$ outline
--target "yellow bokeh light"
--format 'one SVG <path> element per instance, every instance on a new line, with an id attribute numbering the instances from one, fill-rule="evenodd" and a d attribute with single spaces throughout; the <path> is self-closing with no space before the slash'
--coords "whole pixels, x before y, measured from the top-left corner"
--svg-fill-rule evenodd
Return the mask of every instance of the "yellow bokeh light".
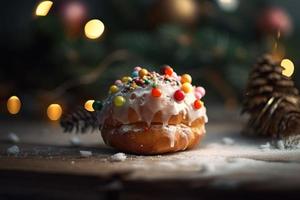
<path id="1" fill-rule="evenodd" d="M 281 65 L 284 69 L 282 72 L 283 75 L 288 77 L 292 76 L 292 75 L 294 71 L 294 65 L 292 61 L 288 59 L 284 59 L 281 61 Z"/>
<path id="2" fill-rule="evenodd" d="M 21 103 L 20 99 L 16 96 L 12 96 L 8 99 L 7 104 L 7 109 L 10 114 L 15 114 L 19 113 L 21 107 Z"/>
<path id="3" fill-rule="evenodd" d="M 51 1 L 43 1 L 39 3 L 36 9 L 35 15 L 36 14 L 38 16 L 46 16 L 50 10 L 53 4 L 53 2 Z"/>
<path id="4" fill-rule="evenodd" d="M 93 106 L 94 100 L 87 100 L 84 105 L 84 108 L 88 111 L 93 112 L 94 111 Z"/>
<path id="5" fill-rule="evenodd" d="M 52 104 L 48 106 L 47 111 L 47 115 L 50 120 L 54 121 L 59 120 L 62 114 L 62 107 L 58 104 Z"/>
<path id="6" fill-rule="evenodd" d="M 103 23 L 99 20 L 98 19 L 94 19 L 89 21 L 88 21 L 85 26 L 84 29 L 86 37 L 90 39 L 96 39 L 100 37 L 104 31 L 105 28 Z"/>
<path id="7" fill-rule="evenodd" d="M 51 1 L 43 1 L 36 7 L 35 14 L 38 16 L 46 16 L 50 10 L 50 9 L 52 6 L 53 2 Z"/>

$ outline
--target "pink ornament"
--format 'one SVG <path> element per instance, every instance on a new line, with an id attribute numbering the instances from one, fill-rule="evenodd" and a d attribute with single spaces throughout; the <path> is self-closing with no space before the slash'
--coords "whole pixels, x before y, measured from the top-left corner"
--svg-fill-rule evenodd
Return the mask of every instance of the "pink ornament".
<path id="1" fill-rule="evenodd" d="M 201 94 L 201 99 L 204 95 L 205 96 L 206 91 L 205 90 L 203 87 L 196 87 L 195 91 L 196 89 L 196 94 L 197 92 Z"/>
<path id="2" fill-rule="evenodd" d="M 87 6 L 81 1 L 76 0 L 74 1 L 64 1 L 61 8 L 60 7 L 61 10 L 62 20 L 65 28 L 68 34 L 72 36 L 80 34 L 80 33 L 82 30 L 84 23 L 85 22 L 87 18 L 88 10 Z"/>
<path id="3" fill-rule="evenodd" d="M 270 7 L 263 10 L 262 9 L 262 13 L 258 16 L 257 23 L 260 30 L 264 33 L 275 35 L 279 30 L 282 35 L 288 35 L 292 32 L 293 28 L 293 23 L 291 18 L 289 15 L 283 8 L 279 7 Z"/>
<path id="4" fill-rule="evenodd" d="M 134 71 L 140 71 L 142 68 L 140 66 L 136 66 L 134 69 Z"/>

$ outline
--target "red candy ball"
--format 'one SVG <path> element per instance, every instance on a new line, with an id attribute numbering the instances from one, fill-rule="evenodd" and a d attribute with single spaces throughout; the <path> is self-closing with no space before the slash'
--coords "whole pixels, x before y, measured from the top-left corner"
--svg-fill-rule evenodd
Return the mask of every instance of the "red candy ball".
<path id="1" fill-rule="evenodd" d="M 183 91 L 179 90 L 178 90 L 174 93 L 174 97 L 176 101 L 182 101 L 185 97 L 185 95 Z"/>
<path id="2" fill-rule="evenodd" d="M 161 94 L 161 90 L 157 88 L 153 88 L 151 92 L 151 95 L 154 97 L 160 97 L 162 93 Z"/>
<path id="3" fill-rule="evenodd" d="M 171 76 L 173 74 L 173 70 L 170 66 L 166 65 L 161 68 L 161 73 L 166 75 Z"/>
<path id="4" fill-rule="evenodd" d="M 194 103 L 194 108 L 196 109 L 200 109 L 202 106 L 202 102 L 199 100 L 195 100 Z"/>

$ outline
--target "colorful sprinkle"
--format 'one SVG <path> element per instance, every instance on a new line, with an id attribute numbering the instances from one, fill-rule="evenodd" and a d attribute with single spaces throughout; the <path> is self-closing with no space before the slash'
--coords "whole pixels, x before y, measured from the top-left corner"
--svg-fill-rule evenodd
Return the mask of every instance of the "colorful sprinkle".
<path id="1" fill-rule="evenodd" d="M 137 72 L 136 70 L 132 72 L 131 76 L 134 77 L 138 77 L 139 75 L 138 70 Z"/>
<path id="2" fill-rule="evenodd" d="M 95 100 L 92 105 L 93 109 L 97 111 L 101 110 L 103 106 L 102 102 L 98 100 Z"/>
<path id="3" fill-rule="evenodd" d="M 160 97 L 162 93 L 161 94 L 161 90 L 157 88 L 153 88 L 151 92 L 151 95 L 154 97 Z"/>
<path id="4" fill-rule="evenodd" d="M 181 81 L 180 79 L 181 83 L 191 83 L 192 81 L 192 77 L 188 74 L 183 74 L 181 77 Z"/>
<path id="5" fill-rule="evenodd" d="M 163 71 L 165 75 L 172 76 L 173 72 L 173 69 L 169 66 L 164 66 L 164 67 Z"/>
<path id="6" fill-rule="evenodd" d="M 148 85 L 150 82 L 151 81 L 147 79 L 143 80 L 146 82 L 144 83 Z"/>
<path id="7" fill-rule="evenodd" d="M 126 101 L 126 99 L 124 97 L 120 96 L 116 96 L 114 99 L 114 105 L 118 107 L 120 107 L 124 105 Z"/>
<path id="8" fill-rule="evenodd" d="M 194 107 L 195 109 L 199 109 L 203 106 L 203 102 L 200 100 L 195 100 L 194 103 Z"/>
<path id="9" fill-rule="evenodd" d="M 134 71 L 140 71 L 142 68 L 140 66 L 136 66 L 134 69 Z"/>
<path id="10" fill-rule="evenodd" d="M 141 69 L 140 71 L 139 69 L 139 74 L 140 78 L 142 78 L 148 74 L 148 70 L 146 69 Z"/>
<path id="11" fill-rule="evenodd" d="M 111 93 L 115 93 L 119 91 L 119 90 L 118 86 L 115 85 L 111 85 L 109 89 L 110 94 Z"/>
<path id="12" fill-rule="evenodd" d="M 185 98 L 185 94 L 180 90 L 176 90 L 178 91 L 175 91 L 174 96 L 175 100 L 177 101 L 181 101 Z"/>
<path id="13" fill-rule="evenodd" d="M 125 83 L 129 83 L 127 82 L 132 81 L 132 78 L 128 76 L 126 76 L 122 78 L 122 82 Z"/>
<path id="14" fill-rule="evenodd" d="M 197 91 L 195 91 L 195 95 L 196 99 L 201 99 L 203 97 L 201 93 Z"/>
<path id="15" fill-rule="evenodd" d="M 182 91 L 185 91 L 183 92 L 187 93 L 191 92 L 193 88 L 191 84 L 187 82 L 186 82 L 184 83 L 183 83 L 181 87 Z"/>
<path id="16" fill-rule="evenodd" d="M 197 93 L 198 91 L 201 95 L 201 99 L 204 95 L 205 97 L 206 92 L 204 88 L 202 87 L 196 87 L 196 89 L 195 89 Z"/>
<path id="17" fill-rule="evenodd" d="M 115 83 L 115 85 L 120 86 L 122 85 L 122 81 L 120 80 L 116 80 Z"/>

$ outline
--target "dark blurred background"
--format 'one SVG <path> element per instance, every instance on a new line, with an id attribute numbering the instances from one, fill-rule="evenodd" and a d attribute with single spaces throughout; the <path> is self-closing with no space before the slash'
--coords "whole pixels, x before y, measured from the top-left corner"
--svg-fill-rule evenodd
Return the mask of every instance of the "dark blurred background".
<path id="1" fill-rule="evenodd" d="M 0 38 L 2 53 L 0 72 L 0 119 L 6 119 L 12 117 L 7 110 L 7 100 L 14 95 L 18 97 L 22 106 L 17 112 L 19 117 L 41 119 L 47 119 L 46 110 L 50 104 L 57 103 L 62 107 L 63 112 L 67 112 L 78 105 L 83 106 L 88 99 L 103 99 L 107 94 L 108 88 L 115 80 L 131 72 L 132 68 L 138 65 L 157 71 L 162 64 L 170 64 L 178 74 L 187 73 L 192 75 L 194 84 L 204 86 L 208 92 L 203 101 L 210 107 L 219 106 L 228 110 L 238 110 L 243 94 L 243 89 L 247 80 L 248 73 L 258 56 L 265 52 L 272 52 L 278 59 L 289 58 L 295 65 L 295 72 L 292 77 L 299 83 L 299 72 L 296 67 L 299 63 L 298 50 L 300 43 L 300 15 L 299 11 L 300 1 L 290 0 L 281 1 L 261 0 L 114 0 L 107 1 L 101 0 L 52 1 L 52 5 L 49 10 L 41 5 L 42 1 L 25 0 L 27 1 L 3 1 L 1 7 L 1 25 Z M 102 21 L 85 32 L 85 26 L 92 18 Z M 90 33 L 96 32 L 95 39 L 88 38 Z M 15 101 L 10 105 L 14 106 L 19 103 Z M 37 9 L 45 13 L 37 13 Z"/>

